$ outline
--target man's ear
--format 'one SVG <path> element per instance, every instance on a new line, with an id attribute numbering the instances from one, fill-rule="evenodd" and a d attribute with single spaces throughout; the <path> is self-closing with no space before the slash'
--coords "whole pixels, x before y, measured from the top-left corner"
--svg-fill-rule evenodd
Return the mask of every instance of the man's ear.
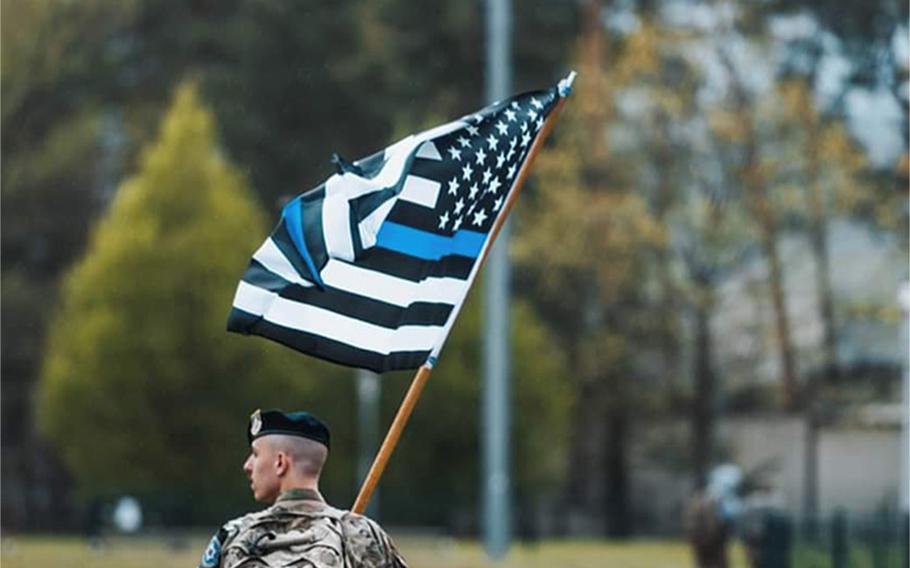
<path id="1" fill-rule="evenodd" d="M 282 476 L 286 474 L 290 467 L 290 463 L 287 453 L 280 451 L 276 453 L 276 473 L 278 476 Z"/>

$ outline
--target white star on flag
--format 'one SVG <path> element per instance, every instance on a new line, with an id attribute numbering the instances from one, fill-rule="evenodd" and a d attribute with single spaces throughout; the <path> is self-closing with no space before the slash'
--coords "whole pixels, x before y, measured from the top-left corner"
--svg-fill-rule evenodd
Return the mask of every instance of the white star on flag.
<path id="1" fill-rule="evenodd" d="M 381 372 L 435 365 L 438 352 L 480 267 L 480 262 L 516 191 L 515 175 L 527 166 L 529 144 L 538 139 L 545 123 L 571 88 L 571 76 L 550 89 L 517 95 L 451 122 L 410 136 L 380 152 L 351 163 L 336 159 L 337 172 L 316 188 L 292 200 L 283 209 L 280 223 L 255 254 L 237 289 L 227 329 L 233 332 L 263 336 L 322 359 Z"/>

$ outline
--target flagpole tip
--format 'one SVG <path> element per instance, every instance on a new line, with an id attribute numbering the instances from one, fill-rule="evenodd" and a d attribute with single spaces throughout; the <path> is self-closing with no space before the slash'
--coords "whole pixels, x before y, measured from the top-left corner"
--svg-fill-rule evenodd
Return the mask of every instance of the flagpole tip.
<path id="1" fill-rule="evenodd" d="M 572 70 L 568 76 L 560 81 L 558 85 L 558 89 L 560 97 L 567 97 L 572 91 L 572 87 L 574 80 L 577 75 L 576 71 Z"/>

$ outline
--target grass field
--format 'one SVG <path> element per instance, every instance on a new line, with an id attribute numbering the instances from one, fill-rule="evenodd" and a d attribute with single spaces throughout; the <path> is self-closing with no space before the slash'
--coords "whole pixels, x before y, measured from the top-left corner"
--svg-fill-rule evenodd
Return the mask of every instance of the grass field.
<path id="1" fill-rule="evenodd" d="M 534 545 L 515 545 L 502 563 L 489 562 L 478 542 L 431 537 L 411 537 L 392 534 L 411 568 L 478 568 L 495 566 L 499 568 L 590 567 L 651 568 L 689 568 L 693 566 L 688 547 L 680 541 L 655 541 L 649 540 L 614 543 L 599 541 L 549 541 Z M 4 536 L 0 541 L 0 562 L 4 568 L 48 568 L 52 567 L 93 568 L 146 568 L 195 567 L 207 540 L 203 536 L 181 537 L 121 537 L 108 539 L 103 546 L 93 548 L 83 539 L 76 537 Z M 742 555 L 737 547 L 731 553 L 732 568 L 746 568 Z"/>

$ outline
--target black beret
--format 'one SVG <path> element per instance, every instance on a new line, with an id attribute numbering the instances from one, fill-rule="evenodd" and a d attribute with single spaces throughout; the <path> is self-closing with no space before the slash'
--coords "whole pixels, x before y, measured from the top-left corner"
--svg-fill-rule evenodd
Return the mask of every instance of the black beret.
<path id="1" fill-rule="evenodd" d="M 328 448 L 330 444 L 330 434 L 327 426 L 315 416 L 303 411 L 291 412 L 284 412 L 280 410 L 268 410 L 264 411 L 256 410 L 251 416 L 247 434 L 249 443 L 260 437 L 271 434 L 280 434 L 304 437 L 319 442 Z"/>

